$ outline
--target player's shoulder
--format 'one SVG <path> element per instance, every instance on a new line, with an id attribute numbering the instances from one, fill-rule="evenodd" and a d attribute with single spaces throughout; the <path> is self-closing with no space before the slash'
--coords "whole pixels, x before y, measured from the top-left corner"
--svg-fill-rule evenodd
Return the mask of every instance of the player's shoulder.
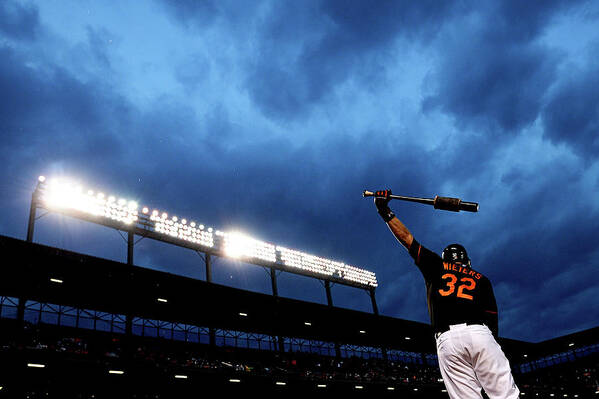
<path id="1" fill-rule="evenodd" d="M 475 276 L 478 280 L 490 282 L 489 278 L 482 272 L 475 268 L 471 266 L 469 269 L 471 272 L 471 274 Z"/>

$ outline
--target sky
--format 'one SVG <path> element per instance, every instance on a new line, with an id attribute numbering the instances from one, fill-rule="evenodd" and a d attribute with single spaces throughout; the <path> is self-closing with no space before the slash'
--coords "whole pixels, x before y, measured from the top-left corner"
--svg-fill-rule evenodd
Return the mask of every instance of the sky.
<path id="1" fill-rule="evenodd" d="M 390 206 L 423 245 L 438 253 L 454 241 L 466 246 L 474 268 L 491 278 L 498 304 L 501 336 L 535 342 L 597 326 L 599 318 L 599 201 L 599 3 L 591 1 L 378 1 L 179 1 L 5 0 L 0 3 L 0 234 L 25 239 L 31 197 L 38 175 L 73 178 L 91 189 L 102 190 L 226 231 L 238 230 L 256 238 L 374 271 L 379 281 L 376 296 L 380 314 L 428 323 L 424 279 L 403 247 L 394 239 L 362 191 L 389 188 L 396 194 L 422 197 L 447 196 L 480 203 L 479 213 L 439 211 L 424 205 L 395 201 Z M 125 262 L 126 246 L 117 231 L 50 213 L 37 221 L 34 241 Z M 135 264 L 204 280 L 203 260 L 193 251 L 143 239 L 135 248 Z M 262 267 L 217 258 L 212 269 L 215 283 L 270 294 L 270 280 Z M 326 304 L 325 290 L 319 280 L 283 273 L 278 276 L 280 296 Z M 335 284 L 332 290 L 334 306 L 372 312 L 368 292 Z"/>

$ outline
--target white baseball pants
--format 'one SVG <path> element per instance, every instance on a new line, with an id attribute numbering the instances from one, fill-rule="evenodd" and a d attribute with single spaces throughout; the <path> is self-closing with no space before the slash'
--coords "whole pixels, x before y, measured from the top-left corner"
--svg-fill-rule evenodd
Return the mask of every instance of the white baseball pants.
<path id="1" fill-rule="evenodd" d="M 483 388 L 490 399 L 511 399 L 519 397 L 519 391 L 513 379 L 509 363 L 500 346 L 495 340 L 489 328 L 484 325 L 473 325 L 459 324 L 451 326 L 449 330 L 439 335 L 436 340 L 439 366 L 449 397 L 453 399 L 482 399 L 481 388 Z"/>

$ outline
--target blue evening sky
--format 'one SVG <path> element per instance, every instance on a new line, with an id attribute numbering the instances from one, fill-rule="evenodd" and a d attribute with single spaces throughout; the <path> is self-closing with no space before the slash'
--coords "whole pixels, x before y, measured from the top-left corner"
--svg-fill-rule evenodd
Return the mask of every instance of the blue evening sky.
<path id="1" fill-rule="evenodd" d="M 460 242 L 468 249 L 474 266 L 493 281 L 500 312 L 500 336 L 537 341 L 597 326 L 599 318 L 599 161 L 599 3 L 592 1 L 244 1 L 65 1 L 0 1 L 0 154 L 3 161 L 0 182 L 0 234 L 25 238 L 31 194 L 38 175 L 71 177 L 94 189 L 101 189 L 224 230 L 241 230 L 257 238 L 376 271 L 379 281 L 376 300 L 383 315 L 428 322 L 423 277 L 380 219 L 371 200 L 361 198 L 362 189 L 392 188 L 395 194 L 419 196 L 451 196 L 480 203 L 479 214 L 442 212 L 423 205 L 393 202 L 391 207 L 422 244 L 439 253 L 448 243 Z M 116 231 L 50 214 L 36 222 L 36 242 L 124 261 L 127 249 Z M 202 260 L 192 251 L 144 240 L 136 248 L 136 264 L 204 279 Z M 214 266 L 214 282 L 269 294 L 271 281 L 260 267 L 219 259 Z M 283 296 L 326 303 L 324 289 L 317 280 L 281 273 L 278 292 Z M 334 305 L 371 312 L 367 293 L 338 285 L 333 287 Z"/>

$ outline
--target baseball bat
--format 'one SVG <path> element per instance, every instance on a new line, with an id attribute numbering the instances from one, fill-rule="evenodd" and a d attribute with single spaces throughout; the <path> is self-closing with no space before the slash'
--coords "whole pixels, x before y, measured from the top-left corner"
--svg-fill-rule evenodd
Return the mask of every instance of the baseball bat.
<path id="1" fill-rule="evenodd" d="M 435 196 L 434 198 L 425 198 L 411 197 L 391 194 L 389 198 L 400 200 L 425 204 L 429 205 L 433 205 L 435 209 L 447 210 L 448 211 L 458 212 L 461 210 L 471 212 L 478 212 L 479 207 L 478 203 L 462 201 L 461 199 L 457 198 Z M 365 190 L 363 192 L 363 197 L 371 197 L 375 196 L 374 192 Z"/>

